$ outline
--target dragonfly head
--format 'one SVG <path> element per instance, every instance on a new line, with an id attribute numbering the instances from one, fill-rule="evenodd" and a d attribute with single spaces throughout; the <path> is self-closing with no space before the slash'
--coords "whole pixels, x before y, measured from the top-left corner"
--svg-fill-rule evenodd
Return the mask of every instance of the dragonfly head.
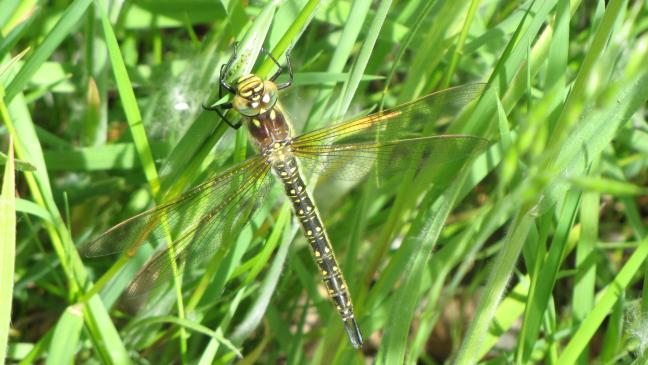
<path id="1" fill-rule="evenodd" d="M 263 113 L 273 108 L 277 100 L 277 87 L 274 82 L 262 79 L 255 75 L 251 74 L 240 77 L 237 82 L 236 90 L 236 94 L 233 101 L 233 106 L 238 112 L 247 117 L 253 117 Z"/>

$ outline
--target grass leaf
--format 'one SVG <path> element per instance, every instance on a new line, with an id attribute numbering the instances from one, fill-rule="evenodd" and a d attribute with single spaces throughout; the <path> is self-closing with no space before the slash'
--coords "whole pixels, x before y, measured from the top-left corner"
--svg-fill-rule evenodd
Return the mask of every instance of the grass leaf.
<path id="1" fill-rule="evenodd" d="M 8 162 L 5 166 L 0 194 L 0 233 L 0 275 L 0 360 L 5 361 L 7 354 L 7 348 L 9 332 L 11 324 L 12 302 L 14 279 L 16 232 L 16 210 L 15 187 L 15 175 L 13 155 L 13 145 L 10 140 L 8 156 L 9 156 Z"/>

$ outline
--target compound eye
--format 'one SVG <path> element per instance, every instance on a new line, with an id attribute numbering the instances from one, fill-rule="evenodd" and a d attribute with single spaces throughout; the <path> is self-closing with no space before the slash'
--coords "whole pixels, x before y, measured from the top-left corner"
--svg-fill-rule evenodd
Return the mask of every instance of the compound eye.
<path id="1" fill-rule="evenodd" d="M 233 107 L 241 114 L 248 117 L 252 117 L 260 114 L 260 104 L 258 100 L 252 101 L 236 95 L 233 102 Z"/>
<path id="2" fill-rule="evenodd" d="M 264 93 L 261 99 L 261 110 L 268 110 L 272 108 L 275 104 L 277 100 L 277 89 L 275 83 L 268 81 L 264 81 Z"/>

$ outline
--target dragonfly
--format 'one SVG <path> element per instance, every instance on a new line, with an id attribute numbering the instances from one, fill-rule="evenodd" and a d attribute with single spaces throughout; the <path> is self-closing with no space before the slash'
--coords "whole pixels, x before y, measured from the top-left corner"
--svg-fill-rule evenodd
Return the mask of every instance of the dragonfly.
<path id="1" fill-rule="evenodd" d="M 286 62 L 283 66 L 269 53 L 278 70 L 267 80 L 253 74 L 241 75 L 232 84 L 225 81 L 237 56 L 235 46 L 232 56 L 220 69 L 219 96 L 224 90 L 234 96 L 231 102 L 203 108 L 217 112 L 221 119 L 235 129 L 245 126 L 251 141 L 258 153 L 216 175 L 174 199 L 119 223 L 88 244 L 82 251 L 87 258 L 125 252 L 132 254 L 143 244 L 165 243 L 144 265 L 124 292 L 127 298 L 143 295 L 178 271 L 173 266 L 199 261 L 214 253 L 223 242 L 240 232 L 263 201 L 273 181 L 281 184 L 304 234 L 330 300 L 339 314 L 352 346 L 359 350 L 363 345 L 363 339 L 354 311 L 348 286 L 334 253 L 327 231 L 311 193 L 307 187 L 305 173 L 343 179 L 361 179 L 373 170 L 375 176 L 395 177 L 408 171 L 447 162 L 468 160 L 489 146 L 488 140 L 473 135 L 423 135 L 435 120 L 453 117 L 469 103 L 479 97 L 484 89 L 483 84 L 470 84 L 439 91 L 396 107 L 351 120 L 333 123 L 326 126 L 294 137 L 292 124 L 278 100 L 279 91 L 293 85 L 293 73 L 289 51 L 286 52 Z M 238 123 L 232 123 L 225 115 L 229 108 L 241 115 Z M 289 79 L 281 84 L 276 81 L 287 70 Z"/>

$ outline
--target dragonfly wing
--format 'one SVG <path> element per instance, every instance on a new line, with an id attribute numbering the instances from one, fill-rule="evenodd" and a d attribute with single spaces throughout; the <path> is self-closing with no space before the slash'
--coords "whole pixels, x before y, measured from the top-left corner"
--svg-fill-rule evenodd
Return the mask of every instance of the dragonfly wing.
<path id="1" fill-rule="evenodd" d="M 385 140 L 391 140 L 416 138 L 429 133 L 428 129 L 436 123 L 442 123 L 446 120 L 453 119 L 463 108 L 482 94 L 486 84 L 468 84 L 442 90 L 390 109 L 375 113 L 368 116 L 335 124 L 300 135 L 293 140 L 293 144 L 305 147 L 316 145 L 342 143 L 348 144 L 357 143 L 374 142 L 379 134 Z"/>
<path id="2" fill-rule="evenodd" d="M 477 98 L 484 90 L 484 84 L 470 84 L 452 88 L 437 92 L 397 107 L 354 120 L 336 124 L 298 136 L 293 141 L 292 148 L 306 169 L 325 176 L 333 175 L 340 178 L 353 180 L 362 178 L 377 164 L 377 175 L 387 176 L 408 169 L 466 159 L 481 151 L 488 145 L 488 141 L 479 137 L 464 135 L 450 135 L 428 136 L 430 128 L 437 122 L 453 118 L 469 103 Z"/>
<path id="3" fill-rule="evenodd" d="M 485 149 L 488 145 L 488 140 L 476 136 L 460 135 L 442 135 L 369 143 L 343 144 L 325 145 L 304 147 L 298 146 L 294 148 L 295 155 L 299 157 L 306 170 L 311 171 L 321 176 L 334 176 L 342 179 L 351 180 L 363 179 L 375 166 L 376 177 L 388 177 L 412 169 L 417 170 L 423 167 L 439 165 L 446 163 L 469 159 Z"/>
<path id="4" fill-rule="evenodd" d="M 161 245 L 166 248 L 154 255 L 142 268 L 126 291 L 126 297 L 136 297 L 146 293 L 151 289 L 166 281 L 173 273 L 173 261 L 178 265 L 188 262 L 210 257 L 224 238 L 235 237 L 249 219 L 250 215 L 255 211 L 254 207 L 261 203 L 268 189 L 271 179 L 267 179 L 269 167 L 264 157 L 256 156 L 230 168 L 219 175 L 196 187 L 174 200 L 135 216 L 113 227 L 81 250 L 86 257 L 101 256 L 128 250 L 134 253 L 142 244 L 149 243 Z"/>

